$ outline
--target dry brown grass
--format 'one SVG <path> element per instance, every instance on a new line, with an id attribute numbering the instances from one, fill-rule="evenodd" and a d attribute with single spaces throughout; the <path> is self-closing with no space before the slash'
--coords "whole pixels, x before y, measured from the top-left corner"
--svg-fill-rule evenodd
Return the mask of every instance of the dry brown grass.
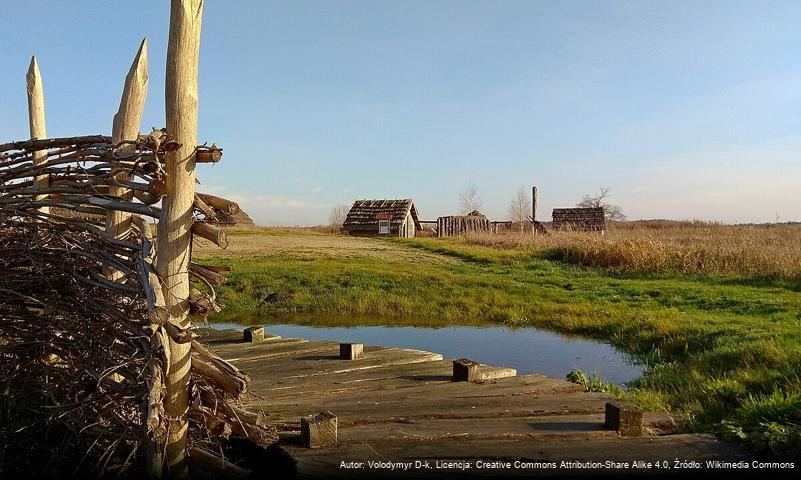
<path id="1" fill-rule="evenodd" d="M 455 263 L 459 260 L 449 257 L 407 248 L 399 243 L 380 241 L 374 238 L 353 237 L 339 234 L 333 234 L 323 229 L 313 228 L 273 227 L 257 227 L 253 228 L 227 230 L 229 243 L 226 249 L 222 250 L 210 241 L 195 237 L 193 248 L 193 258 L 204 259 L 218 258 L 235 259 L 256 259 L 260 257 L 280 257 L 295 260 L 311 261 L 331 258 L 346 259 L 377 258 L 385 260 L 402 261 L 408 264 L 429 263 Z"/>
<path id="2" fill-rule="evenodd" d="M 801 225 L 728 225 L 704 222 L 679 222 L 656 221 L 612 224 L 605 234 L 570 232 L 552 232 L 548 235 L 471 233 L 457 240 L 468 244 L 536 252 L 552 258 L 586 266 L 608 268 L 619 272 L 648 273 L 669 271 L 705 275 L 792 278 L 801 276 Z"/>
<path id="3" fill-rule="evenodd" d="M 263 226 L 233 225 L 231 226 L 223 226 L 228 232 L 241 233 L 293 234 L 314 233 L 332 233 L 330 234 L 340 233 L 341 227 L 329 225 L 301 226 Z"/>

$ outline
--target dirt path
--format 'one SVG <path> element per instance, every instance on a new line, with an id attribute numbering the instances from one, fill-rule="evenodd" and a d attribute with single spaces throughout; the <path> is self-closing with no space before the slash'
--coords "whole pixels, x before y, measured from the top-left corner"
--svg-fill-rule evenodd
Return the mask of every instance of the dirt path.
<path id="1" fill-rule="evenodd" d="M 192 255 L 199 259 L 215 257 L 240 258 L 251 256 L 290 256 L 302 259 L 318 259 L 327 257 L 350 258 L 376 257 L 383 259 L 416 263 L 458 263 L 459 260 L 375 238 L 363 238 L 329 234 L 272 232 L 271 231 L 229 231 L 229 246 L 223 251 L 211 243 L 197 238 Z"/>

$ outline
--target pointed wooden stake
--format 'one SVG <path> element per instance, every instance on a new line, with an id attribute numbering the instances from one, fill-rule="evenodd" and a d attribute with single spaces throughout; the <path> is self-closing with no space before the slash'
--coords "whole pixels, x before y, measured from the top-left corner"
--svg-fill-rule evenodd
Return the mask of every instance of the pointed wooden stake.
<path id="1" fill-rule="evenodd" d="M 164 295 L 169 311 L 169 323 L 182 328 L 189 328 L 189 279 L 191 232 L 195 182 L 195 148 L 197 144 L 198 97 L 198 62 L 203 4 L 202 0 L 171 0 L 170 28 L 166 64 L 166 130 L 182 147 L 166 154 L 166 193 L 158 226 L 158 250 L 157 269 L 164 284 Z M 186 478 L 188 471 L 186 456 L 187 417 L 189 396 L 188 385 L 191 362 L 190 343 L 180 344 L 170 339 L 169 346 L 170 365 L 166 380 L 165 411 L 171 419 L 166 448 L 167 473 L 172 478 Z"/>
<path id="2" fill-rule="evenodd" d="M 112 143 L 116 144 L 124 140 L 137 140 L 148 89 L 148 73 L 147 38 L 143 38 L 130 68 L 126 76 L 119 106 L 112 123 Z M 151 438 L 145 445 L 144 451 L 145 457 L 145 477 L 154 479 L 162 477 L 164 460 L 162 454 L 164 445 Z M 132 220 L 130 213 L 117 210 L 109 210 L 106 219 L 106 231 L 119 238 L 127 236 L 130 231 Z M 133 191 L 120 186 L 110 186 L 109 194 L 128 201 L 132 200 Z M 150 238 L 149 226 L 142 217 L 137 217 L 139 227 L 146 239 Z M 162 291 L 154 292 L 154 304 L 164 305 Z M 158 278 L 151 271 L 150 276 L 150 287 L 159 288 Z M 118 180 L 131 180 L 131 175 L 125 172 L 121 172 L 114 176 Z M 111 281 L 122 277 L 122 273 L 113 270 L 107 273 Z M 119 149 L 125 151 L 132 151 L 134 146 L 124 146 Z M 145 429 L 150 427 L 145 423 Z M 146 419 L 151 417 L 146 415 Z"/>
<path id="3" fill-rule="evenodd" d="M 44 99 L 42 79 L 37 60 L 33 55 L 26 77 L 27 94 L 28 102 L 30 135 L 32 139 L 43 139 L 47 138 L 46 129 Z M 33 157 L 33 164 L 39 164 L 46 163 L 48 155 L 47 150 L 39 150 L 34 152 Z M 47 187 L 49 183 L 49 179 L 47 175 L 40 175 L 35 178 L 35 183 L 37 187 Z M 49 213 L 49 207 L 45 206 L 38 208 L 43 213 Z M 37 195 L 34 200 L 43 200 L 47 198 L 47 195 Z"/>
<path id="4" fill-rule="evenodd" d="M 145 37 L 142 42 L 126 77 L 118 111 L 113 118 L 112 135 L 112 142 L 116 144 L 124 140 L 136 140 L 139 134 L 141 118 L 143 113 L 148 87 L 147 39 Z M 122 211 L 111 210 L 107 213 L 106 224 L 106 231 L 119 238 L 124 237 L 129 233 L 131 224 L 130 214 Z M 120 197 L 122 200 L 131 201 L 134 193 L 129 189 L 118 186 L 110 186 L 109 195 Z M 114 176 L 117 180 L 130 181 L 132 176 L 125 172 L 121 172 Z M 121 147 L 121 151 L 132 151 L 134 146 Z"/>

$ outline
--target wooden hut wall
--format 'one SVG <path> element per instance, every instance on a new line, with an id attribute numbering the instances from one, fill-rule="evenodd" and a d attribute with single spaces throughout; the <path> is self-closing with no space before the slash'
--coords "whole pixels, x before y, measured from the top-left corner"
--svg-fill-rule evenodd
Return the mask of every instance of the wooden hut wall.
<path id="1" fill-rule="evenodd" d="M 442 237 L 455 236 L 467 232 L 482 231 L 491 231 L 491 226 L 490 221 L 483 217 L 450 216 L 439 217 L 437 221 L 437 236 Z"/>
<path id="2" fill-rule="evenodd" d="M 599 207 L 597 208 L 562 208 L 554 209 L 552 215 L 554 229 L 569 229 L 587 231 L 601 231 L 605 230 L 605 218 L 603 208 Z"/>
<path id="3" fill-rule="evenodd" d="M 405 220 L 406 232 L 406 238 L 414 238 L 416 235 L 416 226 L 413 218 L 411 212 L 407 216 Z"/>

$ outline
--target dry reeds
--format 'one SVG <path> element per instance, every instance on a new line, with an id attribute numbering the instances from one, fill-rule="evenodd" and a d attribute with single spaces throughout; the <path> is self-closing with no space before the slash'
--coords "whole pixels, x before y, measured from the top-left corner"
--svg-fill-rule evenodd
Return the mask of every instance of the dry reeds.
<path id="1" fill-rule="evenodd" d="M 536 252 L 548 257 L 585 266 L 606 268 L 616 271 L 630 273 L 653 273 L 669 271 L 701 275 L 793 278 L 801 274 L 801 225 L 729 225 L 706 222 L 678 222 L 657 221 L 653 222 L 632 222 L 611 224 L 605 234 L 558 231 L 545 235 L 518 234 L 511 232 L 501 234 L 469 233 L 457 241 L 501 249 L 510 249 Z"/>

